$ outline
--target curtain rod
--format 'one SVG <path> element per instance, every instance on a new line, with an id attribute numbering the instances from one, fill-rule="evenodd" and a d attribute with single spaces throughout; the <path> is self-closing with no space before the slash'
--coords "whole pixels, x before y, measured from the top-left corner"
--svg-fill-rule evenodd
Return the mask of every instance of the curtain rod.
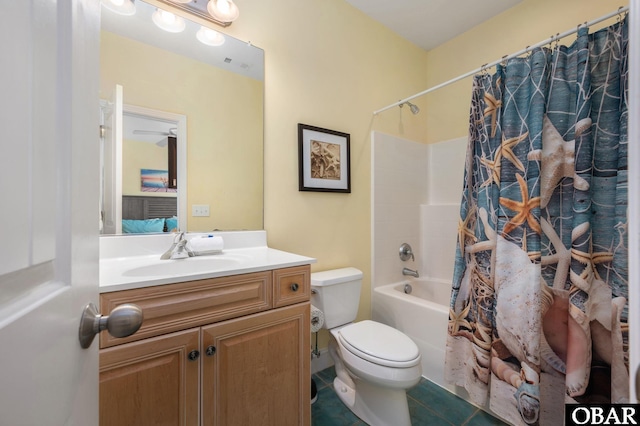
<path id="1" fill-rule="evenodd" d="M 392 104 L 373 112 L 374 115 L 400 105 L 417 97 L 424 95 L 481 72 L 507 60 L 514 58 L 531 51 L 536 48 L 552 43 L 577 32 L 582 27 L 588 27 L 628 11 L 630 6 L 621 7 L 617 10 L 592 21 L 580 24 L 575 28 L 562 33 L 557 34 L 532 46 L 528 46 L 524 49 L 510 55 L 506 55 L 501 58 L 490 63 L 485 64 L 478 68 L 468 72 L 448 81 L 442 83 Z"/>

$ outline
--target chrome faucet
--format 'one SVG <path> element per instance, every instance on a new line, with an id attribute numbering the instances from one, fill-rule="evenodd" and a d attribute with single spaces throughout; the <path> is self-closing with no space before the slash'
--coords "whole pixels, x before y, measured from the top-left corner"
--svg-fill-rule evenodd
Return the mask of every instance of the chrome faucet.
<path id="1" fill-rule="evenodd" d="M 417 270 L 413 270 L 405 267 L 404 269 L 403 267 L 402 274 L 405 275 L 412 276 L 418 278 L 419 278 L 419 274 Z"/>
<path id="2" fill-rule="evenodd" d="M 182 233 L 177 234 L 172 244 L 169 249 L 162 254 L 160 258 L 162 260 L 175 259 L 179 259 L 191 257 L 195 255 L 191 249 L 187 246 L 188 240 L 184 236 L 184 232 L 180 232 Z"/>

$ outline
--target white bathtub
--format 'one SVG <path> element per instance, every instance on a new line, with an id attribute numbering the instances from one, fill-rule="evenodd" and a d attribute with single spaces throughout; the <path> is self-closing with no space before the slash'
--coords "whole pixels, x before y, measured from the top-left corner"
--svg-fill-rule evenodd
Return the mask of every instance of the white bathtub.
<path id="1" fill-rule="evenodd" d="M 400 282 L 376 287 L 373 292 L 372 299 L 372 319 L 394 327 L 411 337 L 419 347 L 422 355 L 422 368 L 424 377 L 452 391 L 454 387 L 444 382 L 444 365 L 445 347 L 447 332 L 451 281 L 421 278 L 406 280 Z M 411 294 L 405 294 L 404 290 L 405 284 L 410 284 L 412 288 Z"/>

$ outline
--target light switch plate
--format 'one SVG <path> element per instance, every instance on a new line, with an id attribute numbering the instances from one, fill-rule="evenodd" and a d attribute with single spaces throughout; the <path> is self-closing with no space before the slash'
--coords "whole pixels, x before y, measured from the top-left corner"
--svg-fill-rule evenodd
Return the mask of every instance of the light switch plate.
<path id="1" fill-rule="evenodd" d="M 192 216 L 195 217 L 208 217 L 210 216 L 209 205 L 194 205 L 196 204 L 192 205 Z"/>

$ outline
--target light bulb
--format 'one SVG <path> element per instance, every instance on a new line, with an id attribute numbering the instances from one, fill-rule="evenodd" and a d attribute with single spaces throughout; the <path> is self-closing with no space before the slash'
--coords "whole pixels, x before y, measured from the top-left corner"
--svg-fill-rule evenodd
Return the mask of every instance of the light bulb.
<path id="1" fill-rule="evenodd" d="M 237 19 L 239 15 L 239 10 L 235 4 L 232 0 L 209 0 L 207 7 L 208 12 L 216 19 L 222 22 L 231 22 Z"/>
<path id="2" fill-rule="evenodd" d="M 123 15 L 135 15 L 135 9 L 134 0 L 103 0 L 102 5 L 109 10 L 116 13 Z"/>
<path id="3" fill-rule="evenodd" d="M 172 13 L 164 11 L 161 11 L 160 14 L 161 19 L 163 23 L 169 25 L 173 25 L 176 21 L 176 16 Z"/>
<path id="4" fill-rule="evenodd" d="M 182 32 L 186 26 L 184 19 L 170 12 L 158 8 L 153 14 L 152 17 L 153 22 L 160 28 L 166 31 L 174 33 Z"/>
<path id="5" fill-rule="evenodd" d="M 200 30 L 197 32 L 196 36 L 199 41 L 206 45 L 213 46 L 219 46 L 225 43 L 225 37 L 220 33 L 207 27 L 201 26 Z"/>
<path id="6" fill-rule="evenodd" d="M 228 0 L 217 0 L 216 4 L 221 13 L 225 14 L 225 15 L 229 13 L 230 9 L 230 6 Z"/>

